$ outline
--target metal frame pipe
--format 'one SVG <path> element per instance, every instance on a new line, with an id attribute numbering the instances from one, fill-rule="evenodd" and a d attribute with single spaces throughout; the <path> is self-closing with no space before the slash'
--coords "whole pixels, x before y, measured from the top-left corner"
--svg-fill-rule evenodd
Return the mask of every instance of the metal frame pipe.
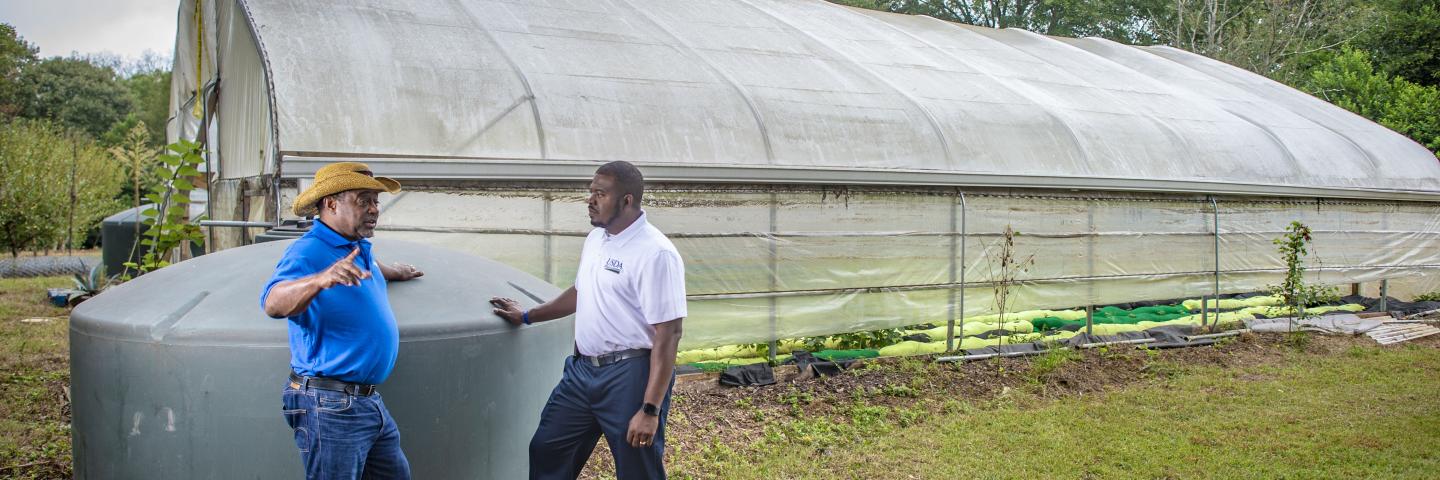
<path id="1" fill-rule="evenodd" d="M 205 220 L 198 223 L 200 227 L 233 227 L 252 228 L 256 227 L 263 228 L 274 228 L 276 224 L 269 222 L 243 221 L 215 220 Z"/>

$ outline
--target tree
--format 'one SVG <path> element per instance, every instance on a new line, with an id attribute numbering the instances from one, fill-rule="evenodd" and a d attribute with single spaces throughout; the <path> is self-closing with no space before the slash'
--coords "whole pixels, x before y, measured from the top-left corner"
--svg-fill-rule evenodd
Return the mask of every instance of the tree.
<path id="1" fill-rule="evenodd" d="M 1154 11 L 1153 24 L 1160 29 L 1156 33 L 1169 45 L 1211 57 L 1291 85 L 1304 78 L 1308 67 L 1326 59 L 1325 52 L 1338 50 L 1340 46 L 1359 37 L 1377 22 L 1376 10 L 1369 3 L 1355 0 L 1175 0 L 1170 8 Z M 1314 54 L 1321 54 L 1318 61 Z"/>
<path id="2" fill-rule="evenodd" d="M 133 208 L 140 207 L 143 193 L 152 191 L 165 182 L 158 157 L 161 152 L 160 148 L 154 147 L 150 132 L 144 122 L 139 122 L 132 125 L 124 137 L 108 150 L 121 169 L 127 181 L 117 198 L 124 200 Z"/>
<path id="3" fill-rule="evenodd" d="M 25 102 L 19 82 L 20 70 L 31 63 L 35 62 L 38 49 L 21 38 L 11 25 L 0 23 L 0 120 L 16 116 L 21 113 Z"/>
<path id="4" fill-rule="evenodd" d="M 94 138 L 99 138 L 125 117 L 133 106 L 129 91 L 118 81 L 112 69 L 95 65 L 83 59 L 53 57 L 29 65 L 20 72 L 20 85 L 29 100 L 23 107 L 22 115 L 28 118 L 53 120 L 61 125 L 77 129 Z"/>
<path id="5" fill-rule="evenodd" d="M 1043 34 L 1074 37 L 1095 36 L 1129 44 L 1156 44 L 1158 39 L 1150 25 L 1151 12 L 1165 5 L 1159 0 L 929 0 L 839 0 L 837 3 L 863 8 L 901 13 L 925 15 L 948 21 L 995 28 L 1019 28 Z"/>
<path id="6" fill-rule="evenodd" d="M 134 107 L 133 114 L 137 121 L 147 126 L 151 146 L 162 147 L 166 140 L 166 128 L 169 111 L 171 72 L 167 69 L 152 69 L 133 74 L 122 81 L 130 93 Z"/>
<path id="7" fill-rule="evenodd" d="M 1309 72 L 1309 78 L 1298 87 L 1336 105 L 1361 115 L 1413 139 L 1440 155 L 1440 92 L 1440 88 L 1420 85 L 1399 77 L 1392 77 L 1382 72 L 1377 72 L 1369 53 L 1347 47 L 1339 54 Z"/>
<path id="8" fill-rule="evenodd" d="M 21 250 L 77 245 L 104 215 L 116 211 L 118 206 L 114 194 L 123 179 L 107 155 L 92 142 L 76 132 L 66 130 L 51 122 L 18 119 L 0 123 L 0 206 L 0 245 L 16 257 Z"/>
<path id="9" fill-rule="evenodd" d="M 1376 3 L 1380 17 L 1375 28 L 1370 29 L 1354 43 L 1355 47 L 1372 53 L 1374 62 L 1378 70 L 1423 86 L 1440 87 L 1440 7 L 1435 0 L 1381 0 Z"/>

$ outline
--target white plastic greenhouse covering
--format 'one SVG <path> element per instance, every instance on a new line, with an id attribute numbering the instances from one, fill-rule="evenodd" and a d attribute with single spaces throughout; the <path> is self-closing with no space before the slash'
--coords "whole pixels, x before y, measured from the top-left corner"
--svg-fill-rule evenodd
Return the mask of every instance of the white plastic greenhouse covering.
<path id="1" fill-rule="evenodd" d="M 1173 48 L 1128 46 L 1093 38 L 1059 38 L 844 7 L 816 0 L 432 0 L 184 1 L 180 8 L 172 104 L 180 114 L 171 136 L 192 138 L 202 115 L 211 116 L 216 220 L 271 220 L 297 191 L 291 183 L 265 208 L 239 208 L 239 198 L 274 176 L 305 186 L 316 168 L 331 161 L 358 160 L 407 183 L 407 192 L 388 199 L 380 235 L 438 244 L 495 258 L 566 287 L 572 280 L 586 224 L 583 182 L 604 161 L 627 160 L 639 164 L 650 182 L 646 211 L 685 256 L 690 303 L 686 348 L 945 321 L 994 311 L 991 258 L 1006 226 L 1020 232 L 1013 251 L 1034 263 L 1021 273 L 1011 309 L 1064 307 L 1261 290 L 1283 271 L 1271 241 L 1296 219 L 1315 229 L 1311 275 L 1332 284 L 1414 276 L 1433 280 L 1440 268 L 1440 161 L 1422 146 L 1359 116 L 1244 70 Z M 219 80 L 214 107 L 194 99 Z"/>

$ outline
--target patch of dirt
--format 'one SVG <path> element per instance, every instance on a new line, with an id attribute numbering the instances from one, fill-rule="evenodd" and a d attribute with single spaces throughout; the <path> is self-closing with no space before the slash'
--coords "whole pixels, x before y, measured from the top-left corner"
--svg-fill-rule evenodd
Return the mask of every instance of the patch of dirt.
<path id="1" fill-rule="evenodd" d="M 839 375 L 786 382 L 760 387 L 677 388 L 667 430 L 667 465 L 679 451 L 688 456 L 699 455 L 707 447 L 718 444 L 744 447 L 763 437 L 766 424 L 790 418 L 797 408 L 807 417 L 828 416 L 843 420 L 847 409 L 862 397 L 867 405 L 926 409 L 932 414 L 951 407 L 944 404 L 951 401 L 983 406 L 1019 391 L 1043 400 L 1078 395 L 1092 395 L 1146 382 L 1161 382 L 1188 369 L 1240 368 L 1281 362 L 1298 354 L 1339 355 L 1353 347 L 1402 348 L 1406 345 L 1440 349 L 1440 334 L 1395 345 L 1381 347 L 1368 337 L 1309 335 L 1299 348 L 1288 342 L 1283 334 L 1261 335 L 1247 333 L 1209 346 L 1161 350 L 1144 350 L 1122 345 L 1078 351 L 1049 371 L 1036 371 L 1041 357 L 995 359 L 964 363 L 937 363 L 930 357 L 886 358 L 868 360 Z M 614 464 L 603 437 L 580 478 L 592 479 L 613 478 Z M 1263 381 L 1267 378 L 1252 376 L 1245 380 Z"/>

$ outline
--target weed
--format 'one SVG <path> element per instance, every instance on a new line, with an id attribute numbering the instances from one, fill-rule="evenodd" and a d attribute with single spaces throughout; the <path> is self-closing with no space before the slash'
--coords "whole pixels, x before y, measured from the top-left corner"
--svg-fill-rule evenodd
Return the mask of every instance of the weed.
<path id="1" fill-rule="evenodd" d="M 1180 372 L 1180 367 L 1172 362 L 1164 361 L 1148 362 L 1138 371 L 1147 378 L 1168 379 L 1177 376 Z"/>
<path id="2" fill-rule="evenodd" d="M 849 411 L 849 416 L 853 425 L 864 428 L 883 427 L 890 410 L 887 406 L 873 406 L 862 404 L 853 405 Z"/>
<path id="3" fill-rule="evenodd" d="M 786 393 L 781 396 L 781 402 L 789 406 L 788 412 L 790 416 L 795 417 L 801 416 L 803 412 L 801 405 L 808 405 L 814 401 L 813 397 L 810 393 L 801 391 L 792 386 Z"/>
<path id="4" fill-rule="evenodd" d="M 890 384 L 880 388 L 880 393 L 888 396 L 906 398 L 916 398 L 919 396 L 919 392 L 915 389 L 905 385 L 898 385 Z"/>
<path id="5" fill-rule="evenodd" d="M 1301 330 L 1294 330 L 1286 334 L 1284 341 L 1285 345 L 1299 352 L 1304 352 L 1311 342 L 1310 336 L 1308 332 Z"/>
<path id="6" fill-rule="evenodd" d="M 967 414 L 972 412 L 973 408 L 969 403 L 959 401 L 952 399 L 947 399 L 941 406 L 941 411 L 947 414 Z"/>
<path id="7" fill-rule="evenodd" d="M 792 405 L 806 404 L 807 405 L 813 402 L 814 398 L 810 393 L 798 390 L 796 387 L 791 386 L 789 390 L 781 396 L 781 402 Z"/>
<path id="8" fill-rule="evenodd" d="M 924 409 L 917 407 L 897 410 L 897 422 L 899 426 L 906 427 L 917 424 L 925 415 Z"/>
<path id="9" fill-rule="evenodd" d="M 1051 348 L 1046 353 L 1035 358 L 1031 364 L 1031 381 L 1038 382 L 1050 373 L 1055 371 L 1065 364 L 1080 358 L 1078 352 L 1065 348 Z"/>
<path id="10" fill-rule="evenodd" d="M 855 435 L 856 430 L 854 426 L 834 422 L 827 418 L 822 417 L 813 419 L 803 419 L 774 424 L 766 425 L 764 438 L 768 442 L 779 445 L 790 444 L 806 445 L 821 448 L 836 445 Z"/>

